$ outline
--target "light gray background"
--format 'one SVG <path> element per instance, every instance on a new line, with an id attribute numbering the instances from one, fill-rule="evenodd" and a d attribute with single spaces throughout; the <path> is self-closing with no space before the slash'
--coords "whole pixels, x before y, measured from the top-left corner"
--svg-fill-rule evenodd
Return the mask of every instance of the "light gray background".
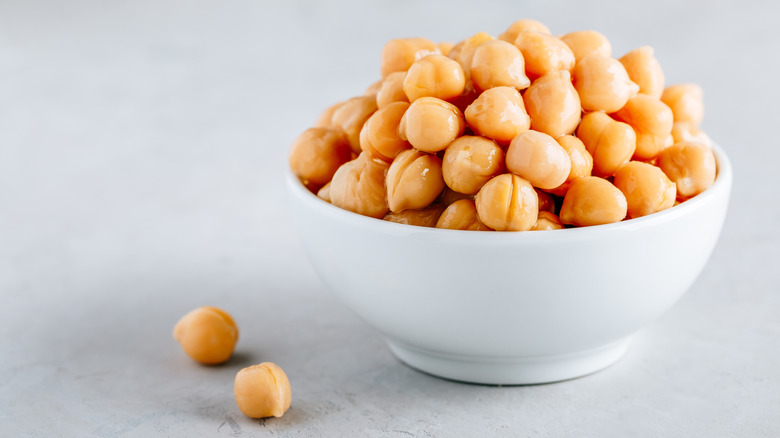
<path id="1" fill-rule="evenodd" d="M 0 15 L 0 436 L 163 436 L 780 436 L 780 200 L 778 185 L 778 7 L 776 2 L 441 2 L 352 2 L 1 0 Z M 316 278 L 291 227 L 282 183 L 289 144 L 330 104 L 359 93 L 378 77 L 380 49 L 390 37 L 420 36 L 455 42 L 481 30 L 497 35 L 514 20 L 529 17 L 543 21 L 556 33 L 595 28 L 611 38 L 616 56 L 643 44 L 654 46 L 669 83 L 695 81 L 703 85 L 707 107 L 704 129 L 729 152 L 736 171 L 732 202 L 722 237 L 707 268 L 684 299 L 667 315 L 640 333 L 625 359 L 605 371 L 574 381 L 531 387 L 485 387 L 444 381 L 409 369 L 394 358 L 377 335 L 342 306 Z M 170 336 L 175 321 L 190 309 L 207 303 L 232 312 L 242 329 L 236 357 L 223 367 L 201 367 L 188 360 Z M 293 386 L 293 408 L 281 419 L 249 420 L 235 407 L 231 384 L 238 368 L 263 361 L 275 361 L 287 371 Z"/>

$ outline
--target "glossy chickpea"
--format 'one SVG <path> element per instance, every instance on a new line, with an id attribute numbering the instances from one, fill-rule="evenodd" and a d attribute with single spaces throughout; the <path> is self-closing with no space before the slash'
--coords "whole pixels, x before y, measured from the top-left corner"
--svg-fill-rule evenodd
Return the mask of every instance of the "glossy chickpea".
<path id="1" fill-rule="evenodd" d="M 303 132 L 292 144 L 289 159 L 289 165 L 294 174 L 306 182 L 320 185 L 328 182 L 339 167 L 351 159 L 352 150 L 346 138 L 342 132 L 325 128 L 310 128 Z"/>
<path id="2" fill-rule="evenodd" d="M 570 73 L 566 71 L 556 71 L 536 79 L 526 91 L 523 97 L 526 109 L 531 119 L 531 129 L 545 133 L 555 138 L 574 132 L 580 122 L 581 112 L 581 104 L 578 93 L 572 84 Z"/>
<path id="3" fill-rule="evenodd" d="M 346 135 L 353 152 L 360 153 L 360 143 L 359 136 L 363 126 L 366 121 L 377 109 L 376 100 L 375 96 L 361 96 L 347 100 L 334 111 L 332 117 L 332 126 L 336 129 L 342 130 Z"/>
<path id="4" fill-rule="evenodd" d="M 657 167 L 647 163 L 635 161 L 631 161 L 616 172 L 614 178 L 614 185 L 626 196 L 628 217 L 636 218 L 664 210 L 673 206 L 676 199 L 676 185 Z"/>
<path id="5" fill-rule="evenodd" d="M 209 306 L 204 306 L 190 312 L 181 318 L 174 327 L 173 336 L 179 343 L 186 354 L 197 362 L 208 365 L 224 363 L 231 357 L 239 336 L 238 329 L 234 320 L 228 313 L 221 309 Z"/>
<path id="6" fill-rule="evenodd" d="M 497 40 L 482 42 L 475 50 L 470 70 L 472 83 L 478 91 L 483 91 L 493 87 L 504 86 L 513 87 L 518 90 L 526 89 L 531 83 L 525 73 L 525 64 L 521 53 L 517 47 L 505 41 Z"/>
<path id="7" fill-rule="evenodd" d="M 442 162 L 437 156 L 410 149 L 400 153 L 395 159 L 388 170 L 386 179 L 387 197 L 390 210 L 395 213 L 410 209 L 421 209 L 430 205 L 440 194 L 445 186 L 442 174 Z"/>
<path id="8" fill-rule="evenodd" d="M 577 178 L 591 175 L 593 167 L 593 158 L 587 150 L 581 140 L 574 136 L 570 135 L 566 135 L 555 139 L 558 143 L 566 152 L 569 157 L 571 164 L 571 169 L 569 174 L 564 183 L 554 189 L 549 192 L 559 196 L 564 196 L 571 182 Z"/>
<path id="9" fill-rule="evenodd" d="M 475 198 L 476 207 L 479 220 L 490 228 L 499 231 L 526 231 L 532 229 L 536 222 L 538 215 L 538 197 L 531 183 L 523 178 L 513 174 L 503 174 L 493 178 L 482 187 Z"/>
<path id="10" fill-rule="evenodd" d="M 593 159 L 593 168 L 592 173 L 597 176 L 606 177 L 613 175 L 617 170 L 630 160 L 634 153 L 636 146 L 636 134 L 632 127 L 628 124 L 616 121 L 602 112 L 592 112 L 585 115 L 577 130 L 577 136 L 582 142 Z"/>
<path id="11" fill-rule="evenodd" d="M 640 160 L 648 160 L 653 158 L 662 150 L 670 144 L 666 143 L 670 137 L 673 125 L 673 115 L 671 109 L 657 98 L 642 93 L 628 100 L 625 106 L 614 114 L 615 118 L 632 126 L 636 133 L 637 140 L 634 158 Z"/>
<path id="12" fill-rule="evenodd" d="M 459 96 L 464 91 L 466 82 L 464 70 L 458 62 L 442 55 L 429 55 L 414 62 L 406 74 L 403 84 L 403 90 L 411 103 L 417 99 L 428 96 L 446 100 Z"/>
<path id="13" fill-rule="evenodd" d="M 484 32 L 480 32 L 468 38 L 458 45 L 451 51 L 449 56 L 459 62 L 463 69 L 466 75 L 467 82 L 471 84 L 470 71 L 476 50 L 482 43 L 494 40 L 492 36 Z"/>
<path id="14" fill-rule="evenodd" d="M 650 46 L 645 46 L 633 50 L 620 58 L 620 62 L 624 65 L 631 80 L 639 85 L 639 93 L 651 96 L 656 98 L 660 98 L 664 88 L 665 79 L 663 71 L 658 61 L 654 56 L 654 50 Z"/>
<path id="15" fill-rule="evenodd" d="M 376 96 L 377 107 L 380 109 L 394 102 L 410 102 L 403 89 L 403 85 L 406 74 L 406 72 L 395 72 L 386 76 Z"/>
<path id="16" fill-rule="evenodd" d="M 388 164 L 378 159 L 373 159 L 369 153 L 363 152 L 356 159 L 346 163 L 337 170 L 332 179 L 329 192 L 332 204 L 343 209 L 367 216 L 378 218 L 383 217 L 389 210 L 386 199 L 387 195 L 385 179 L 388 168 Z"/>
<path id="17" fill-rule="evenodd" d="M 423 209 L 411 210 L 407 210 L 397 213 L 391 212 L 384 216 L 382 220 L 401 224 L 432 228 L 436 227 L 437 222 L 445 208 L 444 204 L 433 204 Z"/>
<path id="18" fill-rule="evenodd" d="M 329 203 L 331 202 L 330 193 L 330 182 L 328 182 L 322 187 L 317 192 L 317 197 Z"/>
<path id="19" fill-rule="evenodd" d="M 523 133 L 514 138 L 507 149 L 506 158 L 506 166 L 509 171 L 526 179 L 534 186 L 543 189 L 553 189 L 564 183 L 571 170 L 571 162 L 567 153 L 552 136 L 536 131 L 531 130 Z"/>
<path id="20" fill-rule="evenodd" d="M 706 133 L 698 128 L 697 126 L 690 122 L 675 122 L 673 125 L 671 135 L 672 133 L 673 143 L 690 142 L 703 144 L 708 147 L 712 147 L 712 141 Z"/>
<path id="21" fill-rule="evenodd" d="M 627 216 L 627 201 L 622 192 L 607 180 L 599 177 L 590 176 L 576 179 L 571 184 L 564 198 L 560 213 L 560 219 L 562 223 L 578 226 L 591 226 L 619 222 Z"/>
<path id="22" fill-rule="evenodd" d="M 592 56 L 610 57 L 612 53 L 611 45 L 608 39 L 602 34 L 596 31 L 589 30 L 583 31 L 576 31 L 565 35 L 560 38 L 563 42 L 567 44 L 572 51 L 577 62 L 587 57 Z"/>
<path id="23" fill-rule="evenodd" d="M 674 144 L 660 153 L 657 159 L 657 165 L 677 187 L 677 195 L 680 200 L 688 199 L 699 194 L 711 186 L 715 181 L 717 169 L 716 161 L 711 149 L 698 143 L 683 142 Z"/>
<path id="24" fill-rule="evenodd" d="M 564 227 L 560 220 L 558 216 L 551 212 L 547 211 L 540 211 L 538 215 L 537 221 L 532 229 L 533 231 L 552 230 L 563 229 Z"/>
<path id="25" fill-rule="evenodd" d="M 631 97 L 635 96 L 639 89 L 638 85 L 631 81 L 623 65 L 615 58 L 600 56 L 590 56 L 578 62 L 573 71 L 573 84 L 579 96 L 583 111 L 604 111 L 608 113 L 617 111 L 623 107 Z"/>
<path id="26" fill-rule="evenodd" d="M 423 97 L 414 101 L 406 111 L 399 126 L 399 136 L 410 143 L 413 147 L 421 151 L 433 153 L 443 150 L 453 141 L 462 134 L 465 128 L 465 121 L 462 113 L 456 106 L 440 99 L 429 97 Z"/>
<path id="27" fill-rule="evenodd" d="M 523 19 L 513 22 L 507 30 L 498 36 L 499 39 L 513 44 L 520 32 L 527 30 L 532 30 L 547 34 L 551 34 L 550 30 L 545 25 L 538 21 L 530 19 Z"/>
<path id="28" fill-rule="evenodd" d="M 492 229 L 480 221 L 477 212 L 475 202 L 469 199 L 461 199 L 449 205 L 441 214 L 436 224 L 436 228 L 459 230 L 484 231 L 492 231 Z"/>
<path id="29" fill-rule="evenodd" d="M 571 71 L 575 64 L 575 58 L 573 53 L 569 46 L 558 38 L 546 33 L 530 30 L 525 30 L 520 32 L 513 44 L 519 48 L 523 56 L 525 62 L 526 74 L 532 79 L 543 76 L 551 72 L 558 71 Z"/>
<path id="30" fill-rule="evenodd" d="M 259 364 L 244 368 L 237 373 L 234 382 L 234 395 L 239 409 L 247 416 L 252 418 L 281 417 L 291 406 L 291 389 L 288 377 L 278 365 L 268 362 Z"/>
<path id="31" fill-rule="evenodd" d="M 661 100 L 670 108 L 674 116 L 674 121 L 691 123 L 693 126 L 698 127 L 702 120 L 704 115 L 703 92 L 700 86 L 693 84 L 677 84 L 666 88 L 661 96 Z"/>
<path id="32" fill-rule="evenodd" d="M 374 157 L 390 162 L 402 151 L 410 148 L 411 146 L 408 142 L 400 138 L 398 134 L 398 127 L 405 112 L 408 108 L 410 104 L 403 102 L 394 102 L 376 111 L 366 122 L 361 130 L 360 141 L 361 149 L 370 153 Z"/>
<path id="33" fill-rule="evenodd" d="M 525 109 L 525 104 L 521 95 L 514 87 L 494 87 L 483 92 L 465 109 L 465 118 L 468 125 L 475 133 L 494 140 L 499 143 L 506 145 L 519 134 L 528 130 L 531 124 L 531 119 Z"/>
<path id="34" fill-rule="evenodd" d="M 485 183 L 495 176 L 503 172 L 505 156 L 503 150 L 494 141 L 478 136 L 462 136 L 449 145 L 445 151 L 442 163 L 442 171 L 444 180 L 447 186 L 453 190 L 467 194 L 476 194 Z"/>
<path id="35" fill-rule="evenodd" d="M 381 74 L 383 78 L 391 73 L 407 71 L 412 64 L 419 59 L 431 54 L 440 54 L 439 49 L 435 43 L 425 38 L 405 38 L 403 39 L 393 39 L 386 43 L 381 54 Z"/>

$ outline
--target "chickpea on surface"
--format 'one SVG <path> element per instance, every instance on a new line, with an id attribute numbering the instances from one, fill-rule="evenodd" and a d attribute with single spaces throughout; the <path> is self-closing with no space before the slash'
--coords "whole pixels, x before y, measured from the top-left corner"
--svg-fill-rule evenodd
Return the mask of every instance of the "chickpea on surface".
<path id="1" fill-rule="evenodd" d="M 635 161 L 631 161 L 616 172 L 614 178 L 614 184 L 626 197 L 629 217 L 636 218 L 664 210 L 673 206 L 676 199 L 676 185 L 657 167 L 647 163 Z"/>
<path id="2" fill-rule="evenodd" d="M 377 218 L 381 218 L 389 211 L 385 181 L 388 168 L 388 164 L 380 160 L 372 158 L 369 153 L 363 152 L 357 158 L 342 165 L 333 176 L 329 191 L 331 203 L 336 206 L 363 215 Z"/>
<path id="3" fill-rule="evenodd" d="M 636 134 L 636 146 L 634 158 L 641 160 L 648 160 L 653 158 L 669 145 L 673 124 L 673 115 L 671 109 L 660 100 L 648 95 L 640 94 L 629 99 L 625 106 L 614 114 L 616 119 L 631 125 Z"/>
<path id="4" fill-rule="evenodd" d="M 448 187 L 458 192 L 466 194 L 476 194 L 483 185 L 492 178 L 504 171 L 505 153 L 495 142 L 485 138 L 476 136 L 462 136 L 447 147 L 442 162 L 442 171 L 444 180 Z"/>
<path id="5" fill-rule="evenodd" d="M 459 63 L 443 55 L 434 54 L 426 56 L 413 63 L 405 75 L 403 83 L 403 90 L 411 103 L 422 97 L 433 97 L 445 100 L 459 96 L 464 90 L 466 82 L 464 70 Z"/>
<path id="6" fill-rule="evenodd" d="M 414 62 L 423 57 L 432 54 L 440 54 L 438 46 L 430 40 L 423 38 L 404 38 L 391 40 L 384 46 L 381 56 L 381 74 L 383 78 L 394 72 L 406 72 Z"/>
<path id="7" fill-rule="evenodd" d="M 377 105 L 380 109 L 394 102 L 409 102 L 409 99 L 403 89 L 404 80 L 406 76 L 406 72 L 395 72 L 390 74 L 384 79 L 380 88 L 377 93 L 376 98 Z"/>
<path id="8" fill-rule="evenodd" d="M 462 134 L 465 128 L 465 120 L 463 115 L 457 107 L 443 100 L 431 97 L 423 97 L 414 101 L 405 112 L 399 126 L 399 137 L 407 141 L 415 148 L 421 151 L 433 153 L 443 150 L 458 137 Z"/>
<path id="9" fill-rule="evenodd" d="M 599 56 L 590 56 L 577 63 L 573 71 L 573 84 L 578 93 L 583 111 L 604 111 L 608 113 L 618 111 L 627 103 L 629 99 L 637 94 L 639 89 L 638 85 L 631 81 L 622 64 L 614 58 Z"/>
<path id="10" fill-rule="evenodd" d="M 579 226 L 589 226 L 607 224 L 621 221 L 627 216 L 627 199 L 620 190 L 607 180 L 597 177 L 590 176 L 576 179 L 572 183 L 564 198 L 560 213 L 561 223 Z"/>
<path id="11" fill-rule="evenodd" d="M 557 143 L 566 151 L 571 163 L 571 171 L 563 184 L 549 191 L 558 196 L 564 196 L 571 182 L 577 178 L 591 175 L 593 167 L 593 159 L 581 140 L 572 135 L 566 135 L 556 138 Z"/>
<path id="12" fill-rule="evenodd" d="M 461 199 L 450 204 L 441 214 L 436 224 L 436 228 L 440 228 L 458 230 L 487 231 L 492 231 L 489 227 L 480 221 L 478 215 L 475 202 L 469 199 Z"/>
<path id="13" fill-rule="evenodd" d="M 442 174 L 442 161 L 436 156 L 412 149 L 400 153 L 391 164 L 386 176 L 387 197 L 389 208 L 394 214 L 410 209 L 421 209 L 431 204 L 440 194 L 444 188 L 445 184 Z"/>
<path id="14" fill-rule="evenodd" d="M 607 38 L 602 34 L 596 31 L 590 30 L 572 32 L 561 37 L 560 39 L 569 46 L 573 53 L 575 58 L 575 63 L 589 56 L 611 57 L 612 53 L 612 49 L 611 44 Z"/>
<path id="15" fill-rule="evenodd" d="M 554 71 L 535 80 L 525 92 L 523 96 L 525 107 L 531 119 L 531 129 L 545 133 L 555 138 L 564 135 L 573 133 L 580 122 L 582 109 L 579 96 L 571 81 L 571 74 L 567 71 Z"/>
<path id="16" fill-rule="evenodd" d="M 547 34 L 551 34 L 549 28 L 540 22 L 532 19 L 521 19 L 513 22 L 507 30 L 498 36 L 498 39 L 512 43 L 515 41 L 519 33 L 526 30 L 532 30 Z"/>
<path id="17" fill-rule="evenodd" d="M 564 183 L 571 170 L 571 162 L 568 155 L 555 139 L 548 135 L 540 132 L 531 130 L 523 133 L 514 138 L 506 152 L 506 166 L 509 171 L 526 179 L 534 186 L 543 189 L 553 189 Z"/>
<path id="18" fill-rule="evenodd" d="M 563 229 L 564 227 L 560 220 L 558 216 L 551 212 L 547 211 L 540 211 L 536 223 L 532 229 L 534 231 L 552 230 Z"/>
<path id="19" fill-rule="evenodd" d="M 221 309 L 210 306 L 204 306 L 190 312 L 181 318 L 174 327 L 173 336 L 179 343 L 186 354 L 199 363 L 213 365 L 226 362 L 231 356 L 239 336 L 238 329 L 234 320 L 228 313 Z"/>
<path id="20" fill-rule="evenodd" d="M 670 108 L 674 116 L 674 122 L 686 122 L 691 124 L 696 127 L 701 123 L 704 114 L 703 93 L 701 87 L 695 84 L 678 84 L 667 87 L 663 92 L 660 99 Z"/>
<path id="21" fill-rule="evenodd" d="M 310 128 L 301 134 L 292 145 L 289 160 L 290 166 L 294 174 L 306 181 L 319 185 L 327 183 L 340 166 L 351 159 L 352 149 L 342 132 L 325 128 Z"/>
<path id="22" fill-rule="evenodd" d="M 407 102 L 394 102 L 378 110 L 370 116 L 363 126 L 360 135 L 360 145 L 362 150 L 371 153 L 372 156 L 390 162 L 402 151 L 410 148 L 412 146 L 408 142 L 400 138 L 398 134 L 398 128 L 402 118 L 409 106 Z"/>
<path id="23" fill-rule="evenodd" d="M 260 364 L 244 368 L 237 373 L 234 382 L 234 393 L 236 402 L 240 410 L 247 416 L 252 418 L 281 417 L 291 406 L 291 388 L 289 380 L 282 368 L 272 362 L 265 362 Z"/>
<path id="24" fill-rule="evenodd" d="M 525 73 L 525 64 L 520 50 L 512 44 L 502 40 L 492 40 L 481 43 L 475 50 L 470 68 L 471 78 L 477 91 L 483 91 L 493 87 L 508 86 L 519 90 L 526 89 L 531 83 Z"/>
<path id="25" fill-rule="evenodd" d="M 665 77 L 662 69 L 654 56 L 654 51 L 649 45 L 632 50 L 618 60 L 623 64 L 631 80 L 639 86 L 639 93 L 647 95 L 656 98 L 660 98 L 664 89 Z"/>
<path id="26" fill-rule="evenodd" d="M 518 34 L 513 44 L 519 48 L 523 56 L 525 62 L 527 74 L 533 79 L 555 71 L 571 71 L 575 64 L 575 59 L 574 54 L 569 46 L 558 38 L 546 33 L 533 30 L 524 30 Z"/>
<path id="27" fill-rule="evenodd" d="M 376 100 L 375 96 L 360 96 L 348 100 L 339 105 L 332 114 L 331 122 L 333 129 L 339 129 L 345 133 L 353 152 L 358 153 L 361 151 L 359 137 L 363 126 L 366 121 L 377 109 Z"/>
<path id="28" fill-rule="evenodd" d="M 523 132 L 528 130 L 531 124 L 531 119 L 526 111 L 523 98 L 515 88 L 502 86 L 488 89 L 479 95 L 465 110 L 465 119 L 468 125 L 475 133 L 494 140 L 500 144 L 509 144 L 513 138 Z"/>
<path id="29" fill-rule="evenodd" d="M 509 174 L 503 174 L 493 178 L 484 185 L 477 194 L 475 201 L 478 217 L 482 223 L 497 231 L 528 231 L 535 225 L 538 215 L 538 197 L 531 183 L 517 175 Z"/>
<path id="30" fill-rule="evenodd" d="M 383 220 L 401 224 L 425 227 L 436 227 L 437 221 L 446 207 L 442 204 L 432 204 L 424 209 L 410 210 L 405 210 L 398 213 L 390 212 L 383 217 Z"/>
<path id="31" fill-rule="evenodd" d="M 697 143 L 684 143 L 674 144 L 660 153 L 657 162 L 658 166 L 677 187 L 678 199 L 683 200 L 698 195 L 713 184 L 717 173 L 717 167 L 714 155 L 708 147 Z"/>
<path id="32" fill-rule="evenodd" d="M 585 115 L 577 130 L 577 136 L 583 143 L 593 159 L 593 174 L 597 176 L 606 177 L 613 175 L 616 171 L 631 159 L 636 148 L 636 135 L 631 125 L 613 120 L 610 116 L 601 112 L 592 112 Z"/>

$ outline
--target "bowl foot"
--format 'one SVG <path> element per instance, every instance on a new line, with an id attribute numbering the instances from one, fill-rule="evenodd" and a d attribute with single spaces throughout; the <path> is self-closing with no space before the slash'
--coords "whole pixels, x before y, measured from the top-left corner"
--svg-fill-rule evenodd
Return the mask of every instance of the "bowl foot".
<path id="1" fill-rule="evenodd" d="M 549 383 L 581 377 L 603 369 L 618 361 L 626 352 L 630 343 L 630 338 L 625 338 L 616 342 L 595 348 L 571 353 L 545 356 L 511 357 L 482 357 L 450 354 L 421 349 L 392 341 L 388 341 L 390 349 L 400 360 L 411 367 L 429 374 L 448 379 L 472 383 L 496 385 L 515 385 Z"/>

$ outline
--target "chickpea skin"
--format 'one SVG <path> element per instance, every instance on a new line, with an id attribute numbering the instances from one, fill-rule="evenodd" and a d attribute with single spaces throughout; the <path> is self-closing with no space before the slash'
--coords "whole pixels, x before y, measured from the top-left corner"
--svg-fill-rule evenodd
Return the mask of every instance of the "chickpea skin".
<path id="1" fill-rule="evenodd" d="M 509 171 L 526 179 L 534 186 L 543 189 L 553 189 L 564 183 L 571 171 L 571 162 L 567 153 L 552 136 L 536 131 L 530 130 L 519 135 L 512 140 L 506 154 L 506 166 Z"/>
<path id="2" fill-rule="evenodd" d="M 571 81 L 571 77 L 569 71 L 555 71 L 536 79 L 526 91 L 523 97 L 526 109 L 531 119 L 531 129 L 545 133 L 555 138 L 564 135 L 573 133 L 580 121 L 581 113 L 581 104 L 579 96 Z"/>
<path id="3" fill-rule="evenodd" d="M 400 138 L 398 134 L 398 127 L 405 112 L 408 108 L 410 104 L 403 102 L 394 102 L 376 111 L 365 123 L 361 131 L 360 140 L 361 149 L 370 153 L 374 157 L 390 162 L 402 151 L 410 148 L 411 146 L 408 142 Z"/>
<path id="4" fill-rule="evenodd" d="M 571 49 L 560 39 L 549 34 L 531 30 L 525 30 L 520 32 L 513 44 L 519 48 L 524 58 L 526 70 L 526 74 L 532 79 L 543 76 L 554 71 L 571 71 L 575 64 L 575 58 Z"/>
<path id="5" fill-rule="evenodd" d="M 489 227 L 497 231 L 529 231 L 536 223 L 538 215 L 538 197 L 531 183 L 523 178 L 513 174 L 503 174 L 493 178 L 484 185 L 477 194 L 475 201 L 478 217 L 480 221 Z"/>
<path id="6" fill-rule="evenodd" d="M 173 330 L 173 336 L 179 343 L 186 354 L 194 360 L 204 365 L 213 365 L 226 362 L 231 356 L 239 336 L 238 329 L 234 320 L 228 313 L 221 309 L 209 306 L 203 306 L 188 313 L 178 321 Z"/>
<path id="7" fill-rule="evenodd" d="M 294 174 L 306 182 L 321 185 L 327 183 L 340 166 L 351 159 L 351 148 L 346 138 L 342 132 L 325 128 L 309 128 L 300 135 L 292 144 L 289 159 L 289 165 Z"/>
<path id="8" fill-rule="evenodd" d="M 384 216 L 382 220 L 401 224 L 432 228 L 436 227 L 437 222 L 445 208 L 445 206 L 441 204 L 432 204 L 426 208 L 415 210 L 407 210 L 397 213 L 391 212 Z"/>
<path id="9" fill-rule="evenodd" d="M 406 72 L 395 72 L 386 76 L 376 96 L 377 105 L 380 109 L 394 102 L 410 102 L 403 89 L 403 85 L 406 74 Z"/>
<path id="10" fill-rule="evenodd" d="M 442 162 L 437 156 L 420 152 L 411 148 L 400 153 L 391 164 L 386 176 L 387 198 L 390 210 L 395 214 L 410 209 L 421 209 L 431 204 L 440 194 L 445 187 L 445 183 L 442 174 Z"/>
<path id="11" fill-rule="evenodd" d="M 503 173 L 505 156 L 503 150 L 494 141 L 478 136 L 462 136 L 449 145 L 445 151 L 442 163 L 442 171 L 444 180 L 448 187 L 458 192 L 468 194 L 476 194 L 485 183 L 498 174 Z"/>
<path id="12" fill-rule="evenodd" d="M 402 72 L 407 71 L 414 62 L 430 54 L 440 54 L 439 49 L 435 43 L 425 38 L 406 38 L 402 39 L 394 39 L 387 42 L 384 47 L 381 56 L 381 74 L 383 78 L 394 72 Z"/>
<path id="13" fill-rule="evenodd" d="M 563 229 L 564 227 L 560 220 L 558 216 L 551 212 L 547 211 L 540 211 L 535 225 L 532 229 L 533 231 L 552 230 Z"/>
<path id="14" fill-rule="evenodd" d="M 593 174 L 597 176 L 608 177 L 612 175 L 621 167 L 631 159 L 636 148 L 636 134 L 633 128 L 628 124 L 616 121 L 602 112 L 592 112 L 585 115 L 577 130 L 577 137 L 582 141 L 593 160 Z"/>
<path id="15" fill-rule="evenodd" d="M 376 100 L 375 96 L 360 96 L 348 100 L 341 105 L 333 112 L 332 119 L 333 128 L 342 130 L 346 135 L 353 152 L 361 153 L 359 136 L 363 126 L 366 121 L 377 109 Z"/>
<path id="16" fill-rule="evenodd" d="M 488 89 L 479 95 L 465 110 L 465 118 L 468 125 L 475 133 L 494 140 L 500 144 L 506 145 L 519 134 L 528 130 L 531 124 L 531 119 L 525 109 L 525 104 L 521 95 L 515 88 L 502 86 Z"/>
<path id="17" fill-rule="evenodd" d="M 704 115 L 703 92 L 700 86 L 693 84 L 678 84 L 667 87 L 663 92 L 661 99 L 672 111 L 675 122 L 684 122 L 691 123 L 694 127 L 698 127 L 702 120 Z"/>
<path id="18" fill-rule="evenodd" d="M 673 115 L 671 109 L 658 99 L 644 94 L 640 94 L 630 99 L 625 106 L 614 114 L 615 118 L 632 126 L 636 133 L 637 141 L 634 157 L 639 160 L 648 160 L 653 158 L 662 150 L 668 146 L 667 141 L 670 137 L 673 125 Z"/>
<path id="19" fill-rule="evenodd" d="M 639 93 L 651 96 L 656 98 L 660 98 L 664 88 L 665 79 L 663 71 L 659 63 L 655 57 L 653 47 L 645 46 L 630 51 L 619 60 L 625 67 L 630 79 L 639 86 Z"/>
<path id="20" fill-rule="evenodd" d="M 564 198 L 560 213 L 560 219 L 563 224 L 569 224 L 577 226 L 591 226 L 619 222 L 625 218 L 627 213 L 627 201 L 622 192 L 607 180 L 599 177 L 590 176 L 576 179 L 572 183 Z"/>
<path id="21" fill-rule="evenodd" d="M 234 383 L 234 395 L 239 409 L 247 416 L 252 418 L 281 417 L 291 406 L 291 389 L 288 377 L 278 365 L 268 362 L 259 364 L 244 368 L 237 373 Z"/>
<path id="22" fill-rule="evenodd" d="M 521 53 L 517 47 L 505 41 L 497 40 L 482 42 L 475 50 L 470 70 L 472 82 L 477 90 L 481 92 L 493 87 L 508 86 L 520 90 L 527 88 L 531 83 L 525 73 L 525 64 Z"/>
<path id="23" fill-rule="evenodd" d="M 436 228 L 459 230 L 484 231 L 492 231 L 492 229 L 480 221 L 477 212 L 475 202 L 469 199 L 461 199 L 449 205 L 440 216 L 436 224 Z"/>
<path id="24" fill-rule="evenodd" d="M 550 30 L 545 25 L 538 21 L 530 19 L 523 19 L 513 22 L 508 29 L 497 37 L 499 39 L 513 44 L 517 37 L 522 31 L 531 30 L 547 34 L 551 34 Z"/>
<path id="25" fill-rule="evenodd" d="M 614 58 L 598 56 L 590 56 L 578 62 L 573 71 L 573 84 L 578 93 L 583 111 L 604 111 L 608 113 L 618 111 L 627 103 L 629 99 L 637 94 L 639 89 L 638 85 L 631 81 L 623 65 Z"/>
<path id="26" fill-rule="evenodd" d="M 403 90 L 411 103 L 420 98 L 428 96 L 446 100 L 459 96 L 465 89 L 466 82 L 464 70 L 459 63 L 443 55 L 429 55 L 413 63 L 406 74 L 403 84 Z"/>
<path id="27" fill-rule="evenodd" d="M 561 37 L 560 39 L 569 46 L 572 51 L 577 62 L 587 57 L 592 56 L 611 57 L 612 49 L 610 42 L 604 35 L 596 31 L 590 30 L 572 32 Z"/>
<path id="28" fill-rule="evenodd" d="M 387 195 L 385 179 L 388 168 L 388 164 L 381 160 L 372 158 L 369 153 L 363 152 L 357 158 L 342 165 L 333 176 L 329 191 L 332 204 L 336 206 L 359 214 L 376 218 L 382 218 L 389 210 L 386 199 Z"/>
<path id="29" fill-rule="evenodd" d="M 676 186 L 659 168 L 647 163 L 635 161 L 631 161 L 616 172 L 614 178 L 614 184 L 626 197 L 628 207 L 628 217 L 636 218 L 664 210 L 673 206 L 676 199 Z"/>
<path id="30" fill-rule="evenodd" d="M 657 165 L 677 187 L 677 195 L 679 200 L 684 200 L 700 194 L 714 183 L 716 177 L 717 167 L 714 155 L 708 147 L 697 143 L 682 142 L 674 144 L 660 153 L 657 160 Z"/>
<path id="31" fill-rule="evenodd" d="M 569 157 L 571 164 L 571 170 L 565 182 L 560 186 L 549 191 L 558 196 L 564 196 L 571 182 L 577 178 L 591 175 L 593 167 L 593 158 L 587 150 L 581 140 L 574 136 L 570 135 L 565 135 L 556 139 L 560 146 L 565 150 Z"/>
<path id="32" fill-rule="evenodd" d="M 443 150 L 453 141 L 462 134 L 465 128 L 464 116 L 457 107 L 443 100 L 431 97 L 423 97 L 414 101 L 406 111 L 399 126 L 399 137 L 407 141 L 415 148 L 424 152 L 434 153 Z"/>

